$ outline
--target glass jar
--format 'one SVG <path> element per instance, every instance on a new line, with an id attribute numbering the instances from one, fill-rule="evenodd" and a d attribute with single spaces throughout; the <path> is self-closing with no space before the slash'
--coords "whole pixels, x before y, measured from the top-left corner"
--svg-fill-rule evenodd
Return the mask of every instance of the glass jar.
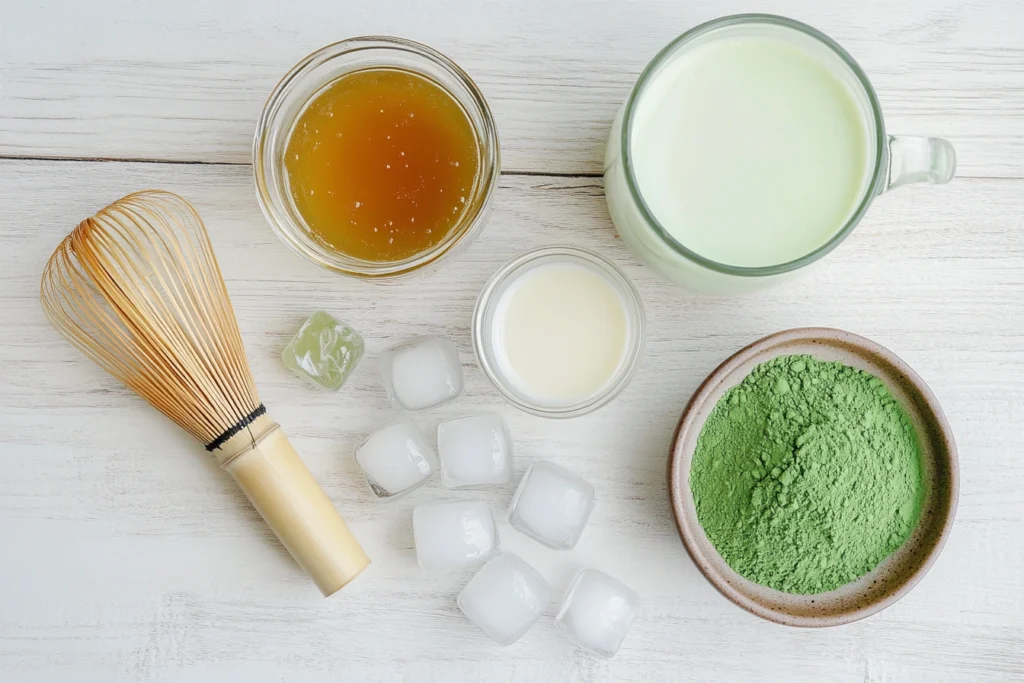
<path id="1" fill-rule="evenodd" d="M 664 48 L 645 68 L 613 124 L 606 150 L 604 173 L 606 197 L 610 214 L 625 244 L 643 262 L 669 280 L 690 289 L 717 294 L 729 294 L 759 289 L 778 281 L 815 262 L 839 245 L 852 231 L 877 196 L 894 187 L 915 182 L 946 183 L 953 177 L 956 158 L 951 144 L 940 138 L 886 136 L 880 104 L 867 76 L 849 54 L 828 37 L 808 25 L 778 16 L 749 14 L 716 19 L 688 31 Z M 693 49 L 712 41 L 750 37 L 768 37 L 784 40 L 814 56 L 848 87 L 867 125 L 868 173 L 854 209 L 840 228 L 823 245 L 789 262 L 760 266 L 739 266 L 716 262 L 694 251 L 671 235 L 652 213 L 638 184 L 631 157 L 634 115 L 650 83 L 661 70 Z"/>
<path id="2" fill-rule="evenodd" d="M 500 173 L 500 161 L 498 135 L 490 110 L 481 92 L 469 76 L 451 60 L 430 47 L 402 38 L 371 36 L 354 38 L 329 45 L 309 55 L 293 67 L 277 85 L 266 103 L 256 129 L 253 151 L 253 164 L 257 196 L 262 210 L 277 236 L 296 253 L 314 264 L 350 276 L 367 279 L 395 278 L 434 265 L 468 243 L 485 222 Z M 411 72 L 431 81 L 447 92 L 463 109 L 475 134 L 479 156 L 479 170 L 460 220 L 443 240 L 432 248 L 401 261 L 377 262 L 357 259 L 328 248 L 314 237 L 291 197 L 284 160 L 284 155 L 296 121 L 311 101 L 325 88 L 344 75 L 361 70 L 384 68 L 398 69 Z"/>

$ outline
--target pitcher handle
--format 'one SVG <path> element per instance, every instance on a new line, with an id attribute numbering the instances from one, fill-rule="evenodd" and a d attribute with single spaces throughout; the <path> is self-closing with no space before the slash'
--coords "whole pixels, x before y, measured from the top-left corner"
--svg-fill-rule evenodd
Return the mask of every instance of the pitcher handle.
<path id="1" fill-rule="evenodd" d="M 907 136 L 888 136 L 889 164 L 887 182 L 883 191 L 887 191 L 900 186 L 912 183 L 944 184 L 950 181 L 954 175 L 956 166 L 956 157 L 954 149 L 948 141 L 942 138 Z"/>

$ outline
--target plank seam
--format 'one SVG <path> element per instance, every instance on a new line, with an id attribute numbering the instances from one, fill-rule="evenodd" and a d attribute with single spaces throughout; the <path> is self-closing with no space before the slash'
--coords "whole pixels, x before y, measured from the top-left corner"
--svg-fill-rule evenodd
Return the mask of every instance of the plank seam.
<path id="1" fill-rule="evenodd" d="M 241 162 L 182 160 L 121 157 L 71 157 L 49 156 L 9 155 L 0 154 L 0 161 L 33 161 L 83 163 L 131 163 L 208 166 L 251 167 L 251 163 Z M 514 170 L 502 170 L 500 175 L 512 177 L 594 178 L 601 178 L 604 174 L 595 172 L 557 172 Z M 1022 180 L 1024 176 L 986 176 L 956 175 L 955 179 L 978 180 Z"/>

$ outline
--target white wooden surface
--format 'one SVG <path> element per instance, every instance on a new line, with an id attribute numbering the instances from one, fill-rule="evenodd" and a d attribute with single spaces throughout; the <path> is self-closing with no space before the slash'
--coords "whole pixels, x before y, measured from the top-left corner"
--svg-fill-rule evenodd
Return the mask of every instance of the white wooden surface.
<path id="1" fill-rule="evenodd" d="M 167 681 L 782 681 L 907 682 L 1024 680 L 1024 31 L 1024 3 L 1001 0 L 870 0 L 840 5 L 812 0 L 763 3 L 662 1 L 376 2 L 273 0 L 75 3 L 6 3 L 0 15 L 0 682 Z M 961 449 L 962 489 L 956 527 L 937 565 L 908 597 L 877 617 L 838 629 L 799 631 L 764 623 L 725 602 L 699 575 L 677 540 L 664 485 L 667 448 L 678 413 L 703 376 L 737 348 L 771 331 L 808 324 L 837 326 L 869 336 L 897 352 L 927 380 L 944 405 Z M 959 149 L 961 176 L 946 188 L 908 188 L 878 200 L 858 230 L 821 268 L 780 289 L 736 300 L 694 296 L 660 282 L 621 247 L 606 216 L 599 173 L 603 139 L 612 114 L 645 61 L 676 33 L 712 16 L 751 9 L 788 14 L 825 30 L 852 51 L 875 81 L 892 131 L 946 135 Z M 370 571 L 333 600 L 321 600 L 234 487 L 195 443 L 84 359 L 49 328 L 36 301 L 44 258 L 77 221 L 126 192 L 146 187 L 164 187 L 193 199 L 211 229 L 263 397 L 375 559 Z M 297 259 L 276 240 L 257 209 L 248 162 L 253 123 L 273 83 L 296 59 L 328 41 L 364 33 L 398 34 L 428 42 L 455 58 L 479 80 L 499 119 L 506 170 L 489 227 L 466 252 L 426 278 L 391 286 L 372 285 L 332 276 Z M 593 481 L 600 502 L 578 548 L 569 554 L 545 550 L 499 522 L 502 544 L 537 565 L 561 595 L 573 570 L 590 564 L 618 576 L 643 594 L 643 613 L 616 659 L 598 661 L 573 648 L 553 626 L 554 602 L 540 623 L 512 648 L 494 646 L 460 615 L 454 600 L 469 574 L 423 575 L 414 564 L 410 509 L 419 502 L 456 497 L 434 482 L 403 501 L 380 505 L 360 480 L 349 455 L 357 438 L 390 415 L 376 376 L 375 355 L 394 342 L 426 332 L 446 335 L 459 346 L 468 387 L 460 400 L 419 419 L 426 430 L 445 417 L 485 408 L 503 412 L 514 432 L 518 473 L 539 457 L 558 461 Z M 616 260 L 636 281 L 646 304 L 650 330 L 642 368 L 624 395 L 596 414 L 565 422 L 543 421 L 504 406 L 478 369 L 470 349 L 469 320 L 477 290 L 502 262 L 524 249 L 553 242 L 588 246 Z M 288 374 L 276 356 L 303 316 L 324 307 L 364 332 L 370 355 L 340 395 L 317 393 Z M 500 518 L 513 490 L 457 494 L 484 497 Z"/>

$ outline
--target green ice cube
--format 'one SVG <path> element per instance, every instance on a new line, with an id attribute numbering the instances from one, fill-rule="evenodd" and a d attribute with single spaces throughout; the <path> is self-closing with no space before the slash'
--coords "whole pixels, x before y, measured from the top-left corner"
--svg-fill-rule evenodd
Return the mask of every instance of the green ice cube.
<path id="1" fill-rule="evenodd" d="M 317 311 L 306 320 L 284 350 L 282 356 L 283 363 L 299 376 L 326 389 L 338 391 L 361 359 L 364 349 L 363 339 L 356 331 L 323 311 Z"/>

